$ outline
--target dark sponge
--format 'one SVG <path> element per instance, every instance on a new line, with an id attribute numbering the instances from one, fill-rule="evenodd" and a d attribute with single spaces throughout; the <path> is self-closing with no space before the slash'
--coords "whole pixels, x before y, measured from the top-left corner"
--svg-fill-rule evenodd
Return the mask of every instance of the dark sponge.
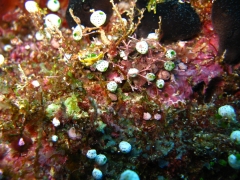
<path id="1" fill-rule="evenodd" d="M 69 12 L 70 7 L 73 11 L 74 15 L 80 18 L 81 22 L 81 24 L 87 27 L 94 27 L 94 26 L 90 21 L 90 16 L 92 13 L 88 11 L 91 9 L 97 10 L 101 10 L 106 13 L 107 17 L 105 25 L 108 22 L 111 16 L 113 11 L 112 9 L 112 5 L 109 0 L 70 0 L 68 6 L 66 13 L 66 19 L 70 28 L 73 27 L 77 26 L 76 25 L 75 21 L 74 21 Z"/>
<path id="2" fill-rule="evenodd" d="M 236 64 L 240 62 L 240 0 L 217 0 L 213 3 L 212 10 L 212 20 L 214 29 L 217 33 L 219 37 L 219 55 L 222 55 L 225 50 L 226 50 L 224 61 L 229 64 Z"/>
<path id="3" fill-rule="evenodd" d="M 141 23 L 136 32 L 138 36 L 146 38 L 148 34 L 158 28 L 159 16 L 163 17 L 162 18 L 162 24 L 161 29 L 163 34 L 161 42 L 172 42 L 180 40 L 185 40 L 189 39 L 193 37 L 199 33 L 201 29 L 201 24 L 199 16 L 191 6 L 190 4 L 186 3 L 179 3 L 178 0 L 173 0 L 162 3 L 157 4 L 156 11 L 156 15 L 152 12 L 145 11 L 144 16 Z M 140 6 L 146 5 L 145 0 L 141 0 L 137 2 L 138 8 L 145 8 Z"/>

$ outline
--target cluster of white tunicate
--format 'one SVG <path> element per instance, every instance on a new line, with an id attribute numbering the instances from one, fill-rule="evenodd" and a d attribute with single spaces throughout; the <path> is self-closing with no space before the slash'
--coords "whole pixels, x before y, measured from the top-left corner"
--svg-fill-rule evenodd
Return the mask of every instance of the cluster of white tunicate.
<path id="1" fill-rule="evenodd" d="M 129 153 L 130 152 L 132 147 L 131 148 L 131 144 L 126 141 L 121 141 L 119 144 L 119 148 L 122 153 Z"/>
<path id="2" fill-rule="evenodd" d="M 96 69 L 101 72 L 105 72 L 108 68 L 109 66 L 109 62 L 105 60 L 100 60 L 96 62 Z"/>
<path id="3" fill-rule="evenodd" d="M 156 86 L 161 89 L 162 88 L 164 87 L 165 83 L 163 79 L 158 79 L 156 82 Z"/>
<path id="4" fill-rule="evenodd" d="M 111 92 L 115 92 L 116 91 L 118 86 L 116 82 L 115 81 L 111 81 L 107 83 L 107 89 Z"/>
<path id="5" fill-rule="evenodd" d="M 135 47 L 138 52 L 142 54 L 146 54 L 148 51 L 148 43 L 145 41 L 140 41 L 138 42 L 137 42 Z"/>
<path id="6" fill-rule="evenodd" d="M 105 22 L 107 17 L 105 13 L 103 11 L 99 10 L 96 10 L 98 11 L 94 11 L 91 15 L 90 17 L 90 21 L 94 26 L 98 27 L 102 26 Z"/>
<path id="7" fill-rule="evenodd" d="M 235 122 L 236 120 L 236 115 L 235 111 L 233 107 L 229 105 L 223 105 L 225 106 L 221 106 L 218 110 L 218 114 L 223 117 L 233 121 Z"/>

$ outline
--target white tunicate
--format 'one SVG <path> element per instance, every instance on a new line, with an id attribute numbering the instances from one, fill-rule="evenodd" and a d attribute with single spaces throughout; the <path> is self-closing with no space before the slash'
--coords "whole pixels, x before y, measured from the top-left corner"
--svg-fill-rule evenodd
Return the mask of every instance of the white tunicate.
<path id="1" fill-rule="evenodd" d="M 227 118 L 233 121 L 236 121 L 236 115 L 235 111 L 233 107 L 229 105 L 223 105 L 225 106 L 221 106 L 218 110 L 218 114 L 223 117 L 226 118 Z"/>
<path id="2" fill-rule="evenodd" d="M 40 41 L 44 39 L 45 35 L 44 37 L 44 33 L 40 32 L 42 31 L 37 31 L 35 34 L 35 36 L 36 40 Z"/>
<path id="3" fill-rule="evenodd" d="M 46 27 L 50 28 L 51 29 L 58 28 L 61 26 L 61 22 L 62 22 L 60 17 L 58 15 L 54 14 L 49 14 L 45 16 L 45 23 Z"/>
<path id="4" fill-rule="evenodd" d="M 60 2 L 57 0 L 48 0 L 47 5 L 48 9 L 49 9 L 54 12 L 57 12 L 60 8 Z"/>
<path id="5" fill-rule="evenodd" d="M 174 62 L 170 61 L 166 61 L 164 64 L 164 69 L 168 71 L 172 71 L 175 67 L 175 66 Z"/>
<path id="6" fill-rule="evenodd" d="M 59 118 L 58 120 L 55 116 L 52 121 L 52 124 L 56 127 L 58 127 L 60 124 Z"/>
<path id="7" fill-rule="evenodd" d="M 230 136 L 230 138 L 238 143 L 240 143 L 240 131 L 238 130 L 234 131 L 233 131 Z"/>
<path id="8" fill-rule="evenodd" d="M 92 149 L 88 150 L 88 151 L 86 155 L 89 159 L 95 159 L 97 155 L 97 153 L 95 149 Z"/>
<path id="9" fill-rule="evenodd" d="M 77 41 L 81 40 L 82 38 L 82 27 L 79 26 L 81 25 L 77 25 L 74 29 L 72 35 L 73 35 L 73 39 Z"/>
<path id="10" fill-rule="evenodd" d="M 95 158 L 95 162 L 99 165 L 104 165 L 107 161 L 107 157 L 106 156 L 102 154 L 98 154 Z"/>
<path id="11" fill-rule="evenodd" d="M 36 88 L 40 86 L 40 85 L 39 81 L 35 80 L 34 79 L 31 83 L 35 89 Z"/>
<path id="12" fill-rule="evenodd" d="M 131 150 L 131 144 L 125 141 L 121 141 L 119 144 L 119 148 L 122 153 L 129 153 Z"/>
<path id="13" fill-rule="evenodd" d="M 115 92 L 118 86 L 116 82 L 115 81 L 111 81 L 107 83 L 107 89 L 112 92 Z"/>
<path id="14" fill-rule="evenodd" d="M 165 55 L 167 59 L 171 60 L 177 57 L 176 56 L 177 54 L 175 53 L 177 52 L 171 49 L 167 50 L 167 51 Z"/>
<path id="15" fill-rule="evenodd" d="M 6 46 L 5 44 L 3 48 L 4 50 L 4 51 L 8 52 L 12 50 L 13 48 L 10 44 L 6 44 Z"/>
<path id="16" fill-rule="evenodd" d="M 56 135 L 52 135 L 52 137 L 51 138 L 53 142 L 57 142 L 58 138 L 58 136 Z"/>
<path id="17" fill-rule="evenodd" d="M 162 88 L 164 87 L 165 83 L 163 79 L 158 79 L 156 82 L 156 86 L 161 89 Z"/>
<path id="18" fill-rule="evenodd" d="M 26 1 L 25 4 L 25 9 L 30 13 L 34 13 L 39 11 L 39 9 L 38 4 L 34 1 Z"/>
<path id="19" fill-rule="evenodd" d="M 231 167 L 238 170 L 240 169 L 240 159 L 236 158 L 238 157 L 233 154 L 232 154 L 228 156 L 228 162 Z"/>
<path id="20" fill-rule="evenodd" d="M 95 180 L 101 180 L 103 175 L 101 171 L 99 169 L 95 168 L 94 169 L 92 172 L 92 175 Z"/>
<path id="21" fill-rule="evenodd" d="M 0 66 L 4 64 L 5 60 L 4 56 L 1 54 L 0 55 Z"/>
<path id="22" fill-rule="evenodd" d="M 139 71 L 138 69 L 134 68 L 130 68 L 128 71 L 128 76 L 132 77 L 136 77 L 138 75 Z"/>
<path id="23" fill-rule="evenodd" d="M 148 45 L 146 41 L 140 41 L 136 43 L 136 49 L 139 53 L 144 54 L 146 54 L 148 51 Z"/>
<path id="24" fill-rule="evenodd" d="M 105 60 L 100 60 L 96 62 L 96 69 L 101 72 L 105 72 L 108 68 L 109 66 L 109 62 Z"/>
<path id="25" fill-rule="evenodd" d="M 140 179 L 137 173 L 131 170 L 126 170 L 122 173 L 121 174 L 119 180 L 140 180 Z"/>
<path id="26" fill-rule="evenodd" d="M 99 10 L 95 11 L 94 11 L 90 17 L 90 21 L 94 26 L 99 27 L 103 25 L 105 23 L 106 19 L 106 15 L 103 11 Z"/>
<path id="27" fill-rule="evenodd" d="M 148 81 L 152 81 L 155 80 L 156 77 L 154 73 L 147 73 L 146 76 L 145 76 Z"/>
<path id="28" fill-rule="evenodd" d="M 158 34 L 154 33 L 149 33 L 147 37 L 147 39 L 151 39 L 158 40 Z"/>

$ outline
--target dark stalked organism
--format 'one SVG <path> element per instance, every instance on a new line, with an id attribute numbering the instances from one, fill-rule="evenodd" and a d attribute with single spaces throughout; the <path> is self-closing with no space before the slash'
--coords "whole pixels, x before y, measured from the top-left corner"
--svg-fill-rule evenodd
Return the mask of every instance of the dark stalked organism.
<path id="1" fill-rule="evenodd" d="M 212 10 L 212 20 L 214 29 L 217 33 L 219 37 L 219 55 L 220 55 L 224 54 L 224 61 L 229 64 L 236 64 L 240 62 L 240 0 L 217 0 L 213 3 Z"/>
<path id="2" fill-rule="evenodd" d="M 90 15 L 93 13 L 89 11 L 92 9 L 97 10 L 101 10 L 106 13 L 107 17 L 105 25 L 108 22 L 113 12 L 112 7 L 112 5 L 109 0 L 70 0 L 68 6 L 66 13 L 66 19 L 70 28 L 75 27 L 76 25 L 75 21 L 73 19 L 70 14 L 69 9 L 71 8 L 73 11 L 74 15 L 80 18 L 81 22 L 81 24 L 87 27 L 94 27 L 94 26 L 90 21 Z"/>
<path id="3" fill-rule="evenodd" d="M 161 31 L 162 35 L 161 42 L 172 42 L 180 40 L 187 40 L 193 37 L 199 33 L 201 29 L 201 24 L 199 16 L 189 3 L 179 3 L 178 0 L 174 0 L 161 3 L 157 4 L 156 9 L 156 15 L 152 10 L 151 12 L 145 11 L 144 16 L 140 25 L 137 30 L 137 36 L 146 38 L 149 32 L 154 32 L 154 30 L 159 28 L 158 21 L 159 23 L 159 16 L 163 17 L 162 18 Z M 137 5 L 138 8 L 145 8 L 147 4 L 148 0 L 138 0 Z"/>

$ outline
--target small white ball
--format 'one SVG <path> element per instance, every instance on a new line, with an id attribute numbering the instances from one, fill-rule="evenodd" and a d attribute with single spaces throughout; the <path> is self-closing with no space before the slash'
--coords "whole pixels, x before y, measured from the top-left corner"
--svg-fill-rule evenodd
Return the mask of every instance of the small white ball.
<path id="1" fill-rule="evenodd" d="M 39 81 L 35 80 L 34 79 L 31 83 L 35 89 L 36 88 L 40 86 L 40 85 Z"/>
<path id="2" fill-rule="evenodd" d="M 57 142 L 58 138 L 58 136 L 56 135 L 52 135 L 52 138 L 51 138 L 53 142 Z"/>
<path id="3" fill-rule="evenodd" d="M 103 174 L 102 173 L 99 169 L 95 168 L 94 169 L 92 172 L 92 175 L 94 179 L 98 180 L 102 179 Z"/>
<path id="4" fill-rule="evenodd" d="M 156 86 L 161 89 L 162 88 L 164 87 L 165 83 L 163 79 L 158 79 L 156 82 Z"/>
<path id="5" fill-rule="evenodd" d="M 164 69 L 168 71 L 172 71 L 175 67 L 175 66 L 174 62 L 170 61 L 166 61 L 164 64 Z"/>
<path id="6" fill-rule="evenodd" d="M 154 33 L 149 33 L 147 37 L 147 39 L 151 39 L 158 40 L 158 34 Z"/>
<path id="7" fill-rule="evenodd" d="M 54 12 L 57 12 L 60 8 L 60 2 L 57 0 L 48 0 L 47 5 L 48 9 L 49 9 Z"/>
<path id="8" fill-rule="evenodd" d="M 225 106 L 221 106 L 218 110 L 218 114 L 223 117 L 226 118 L 227 118 L 233 121 L 236 121 L 236 115 L 235 111 L 233 107 L 229 105 L 223 105 Z"/>
<path id="9" fill-rule="evenodd" d="M 138 69 L 134 68 L 130 68 L 128 71 L 128 76 L 132 77 L 136 77 L 138 75 L 139 71 Z"/>
<path id="10" fill-rule="evenodd" d="M 105 72 L 108 68 L 109 66 L 109 62 L 105 60 L 100 60 L 96 62 L 96 69 L 101 72 Z"/>
<path id="11" fill-rule="evenodd" d="M 58 15 L 54 14 L 49 14 L 45 16 L 45 23 L 46 27 L 53 29 L 55 28 L 53 27 L 58 28 L 61 26 L 61 22 L 62 22 L 60 17 Z"/>
<path id="12" fill-rule="evenodd" d="M 148 45 L 146 41 L 140 41 L 136 43 L 136 49 L 139 53 L 144 54 L 146 54 L 148 51 Z"/>
<path id="13" fill-rule="evenodd" d="M 122 153 L 129 153 L 131 150 L 131 144 L 125 141 L 121 141 L 119 144 L 119 148 Z"/>
<path id="14" fill-rule="evenodd" d="M 146 76 L 145 76 L 148 81 L 154 81 L 156 77 L 154 73 L 147 73 Z"/>
<path id="15" fill-rule="evenodd" d="M 108 81 L 107 88 L 108 90 L 112 92 L 115 92 L 116 91 L 118 86 L 116 82 L 114 81 L 110 81 L 109 83 Z"/>
<path id="16" fill-rule="evenodd" d="M 95 158 L 95 162 L 99 165 L 103 165 L 106 164 L 107 160 L 107 157 L 106 156 L 102 154 L 98 154 Z"/>
<path id="17" fill-rule="evenodd" d="M 5 46 L 4 44 L 3 50 L 7 52 L 11 51 L 13 48 L 10 44 L 6 44 Z"/>
<path id="18" fill-rule="evenodd" d="M 171 60 L 175 58 L 176 58 L 177 53 L 175 53 L 177 52 L 171 49 L 170 49 L 168 50 L 167 51 L 165 55 L 167 59 Z"/>
<path id="19" fill-rule="evenodd" d="M 140 179 L 137 173 L 131 170 L 126 170 L 122 173 L 121 174 L 119 180 L 140 180 Z"/>
<path id="20" fill-rule="evenodd" d="M 240 131 L 238 130 L 234 131 L 233 131 L 230 136 L 231 139 L 235 141 L 237 141 L 237 143 L 240 143 Z"/>
<path id="21" fill-rule="evenodd" d="M 36 40 L 40 41 L 44 39 L 44 37 L 45 37 L 43 33 L 39 31 L 38 30 L 35 34 L 35 36 Z"/>
<path id="22" fill-rule="evenodd" d="M 52 121 L 52 124 L 56 127 L 58 127 L 60 124 L 59 118 L 58 120 L 55 116 Z"/>
<path id="23" fill-rule="evenodd" d="M 82 38 L 82 29 L 78 24 L 74 29 L 72 35 L 73 35 L 73 39 L 77 41 L 81 40 Z"/>
<path id="24" fill-rule="evenodd" d="M 4 64 L 5 60 L 4 56 L 1 54 L 0 55 L 0 66 Z"/>
<path id="25" fill-rule="evenodd" d="M 25 9 L 30 13 L 34 13 L 39 11 L 39 7 L 37 3 L 34 1 L 26 1 L 25 4 Z"/>
<path id="26" fill-rule="evenodd" d="M 236 169 L 240 169 L 240 159 L 236 158 L 238 157 L 233 154 L 231 154 L 230 156 L 229 154 L 228 161 L 229 165 L 233 168 Z"/>
<path id="27" fill-rule="evenodd" d="M 94 11 L 90 17 L 90 21 L 94 26 L 99 27 L 103 25 L 105 23 L 106 19 L 106 15 L 103 11 L 99 10 L 95 11 Z"/>
<path id="28" fill-rule="evenodd" d="M 97 153 L 95 149 L 92 149 L 88 150 L 88 151 L 86 155 L 89 159 L 95 159 L 97 155 Z"/>

